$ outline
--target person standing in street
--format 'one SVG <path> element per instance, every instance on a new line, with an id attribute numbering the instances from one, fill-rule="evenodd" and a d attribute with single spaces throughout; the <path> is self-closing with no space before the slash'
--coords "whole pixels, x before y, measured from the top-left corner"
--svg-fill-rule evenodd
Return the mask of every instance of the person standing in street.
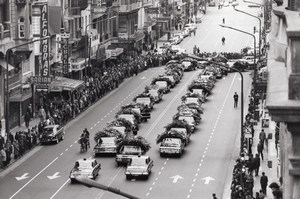
<path id="1" fill-rule="evenodd" d="M 223 20 L 223 24 L 225 24 L 225 18 L 223 18 L 222 22 Z"/>
<path id="2" fill-rule="evenodd" d="M 234 99 L 234 108 L 237 108 L 238 100 L 239 97 L 236 91 L 233 97 Z"/>
<path id="3" fill-rule="evenodd" d="M 266 190 L 268 183 L 268 178 L 265 174 L 265 172 L 262 172 L 262 176 L 261 176 L 260 181 L 262 192 L 265 194 L 263 195 L 267 195 Z"/>
<path id="4" fill-rule="evenodd" d="M 214 192 L 212 195 L 213 199 L 217 199 L 216 194 Z"/>
<path id="5" fill-rule="evenodd" d="M 222 45 L 225 45 L 225 37 L 222 37 L 221 42 L 222 40 Z"/>

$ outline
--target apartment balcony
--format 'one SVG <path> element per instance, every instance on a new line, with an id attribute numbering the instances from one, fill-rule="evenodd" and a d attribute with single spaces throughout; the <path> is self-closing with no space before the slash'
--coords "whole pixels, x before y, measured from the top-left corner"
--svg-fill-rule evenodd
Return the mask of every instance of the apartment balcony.
<path id="1" fill-rule="evenodd" d="M 68 8 L 64 18 L 68 20 L 73 20 L 75 18 L 80 18 L 81 16 L 81 11 L 80 7 L 70 7 L 72 8 Z"/>
<path id="2" fill-rule="evenodd" d="M 134 39 L 136 42 L 139 41 L 144 38 L 144 34 L 142 30 L 138 30 L 138 31 L 131 35 L 130 36 L 129 38 L 132 39 Z"/>
<path id="3" fill-rule="evenodd" d="M 15 74 L 14 74 L 8 78 L 9 89 L 12 89 L 21 85 L 21 74 L 20 72 Z"/>
<path id="4" fill-rule="evenodd" d="M 122 13 L 124 14 L 132 12 L 137 11 L 141 8 L 141 4 L 140 2 L 136 2 L 138 3 L 134 3 L 125 5 L 120 5 L 119 9 L 119 13 L 122 14 Z"/>

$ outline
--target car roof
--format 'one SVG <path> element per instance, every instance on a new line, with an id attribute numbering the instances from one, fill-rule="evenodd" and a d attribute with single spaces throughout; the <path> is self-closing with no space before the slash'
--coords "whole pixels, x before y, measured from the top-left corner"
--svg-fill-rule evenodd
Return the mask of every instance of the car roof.
<path id="1" fill-rule="evenodd" d="M 145 159 L 149 158 L 149 156 L 134 156 L 130 159 Z"/>
<path id="2" fill-rule="evenodd" d="M 48 125 L 43 128 L 54 128 L 60 126 L 58 125 Z"/>

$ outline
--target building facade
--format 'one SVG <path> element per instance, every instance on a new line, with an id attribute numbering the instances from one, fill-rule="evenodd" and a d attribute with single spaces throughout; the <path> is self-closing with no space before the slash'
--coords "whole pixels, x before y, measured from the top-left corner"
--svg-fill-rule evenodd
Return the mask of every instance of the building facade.
<path id="1" fill-rule="evenodd" d="M 273 3 L 273 12 L 271 24 L 272 29 L 269 36 L 270 48 L 268 56 L 268 83 L 266 104 L 270 113 L 272 120 L 278 122 L 279 130 L 279 138 L 280 144 L 278 144 L 280 157 L 280 176 L 282 177 L 283 197 L 281 198 L 288 198 L 295 199 L 300 198 L 300 112 L 300 0 L 289 1 L 274 1 L 277 3 Z"/>

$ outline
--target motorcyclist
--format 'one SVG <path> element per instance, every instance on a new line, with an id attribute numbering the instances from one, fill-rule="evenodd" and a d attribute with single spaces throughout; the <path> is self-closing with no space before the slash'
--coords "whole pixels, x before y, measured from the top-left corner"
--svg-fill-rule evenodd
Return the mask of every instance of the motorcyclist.
<path id="1" fill-rule="evenodd" d="M 90 148 L 90 144 L 89 139 L 90 134 L 88 130 L 87 129 L 86 127 L 83 131 L 82 135 L 81 133 L 81 138 L 84 138 L 86 141 L 87 146 Z"/>

